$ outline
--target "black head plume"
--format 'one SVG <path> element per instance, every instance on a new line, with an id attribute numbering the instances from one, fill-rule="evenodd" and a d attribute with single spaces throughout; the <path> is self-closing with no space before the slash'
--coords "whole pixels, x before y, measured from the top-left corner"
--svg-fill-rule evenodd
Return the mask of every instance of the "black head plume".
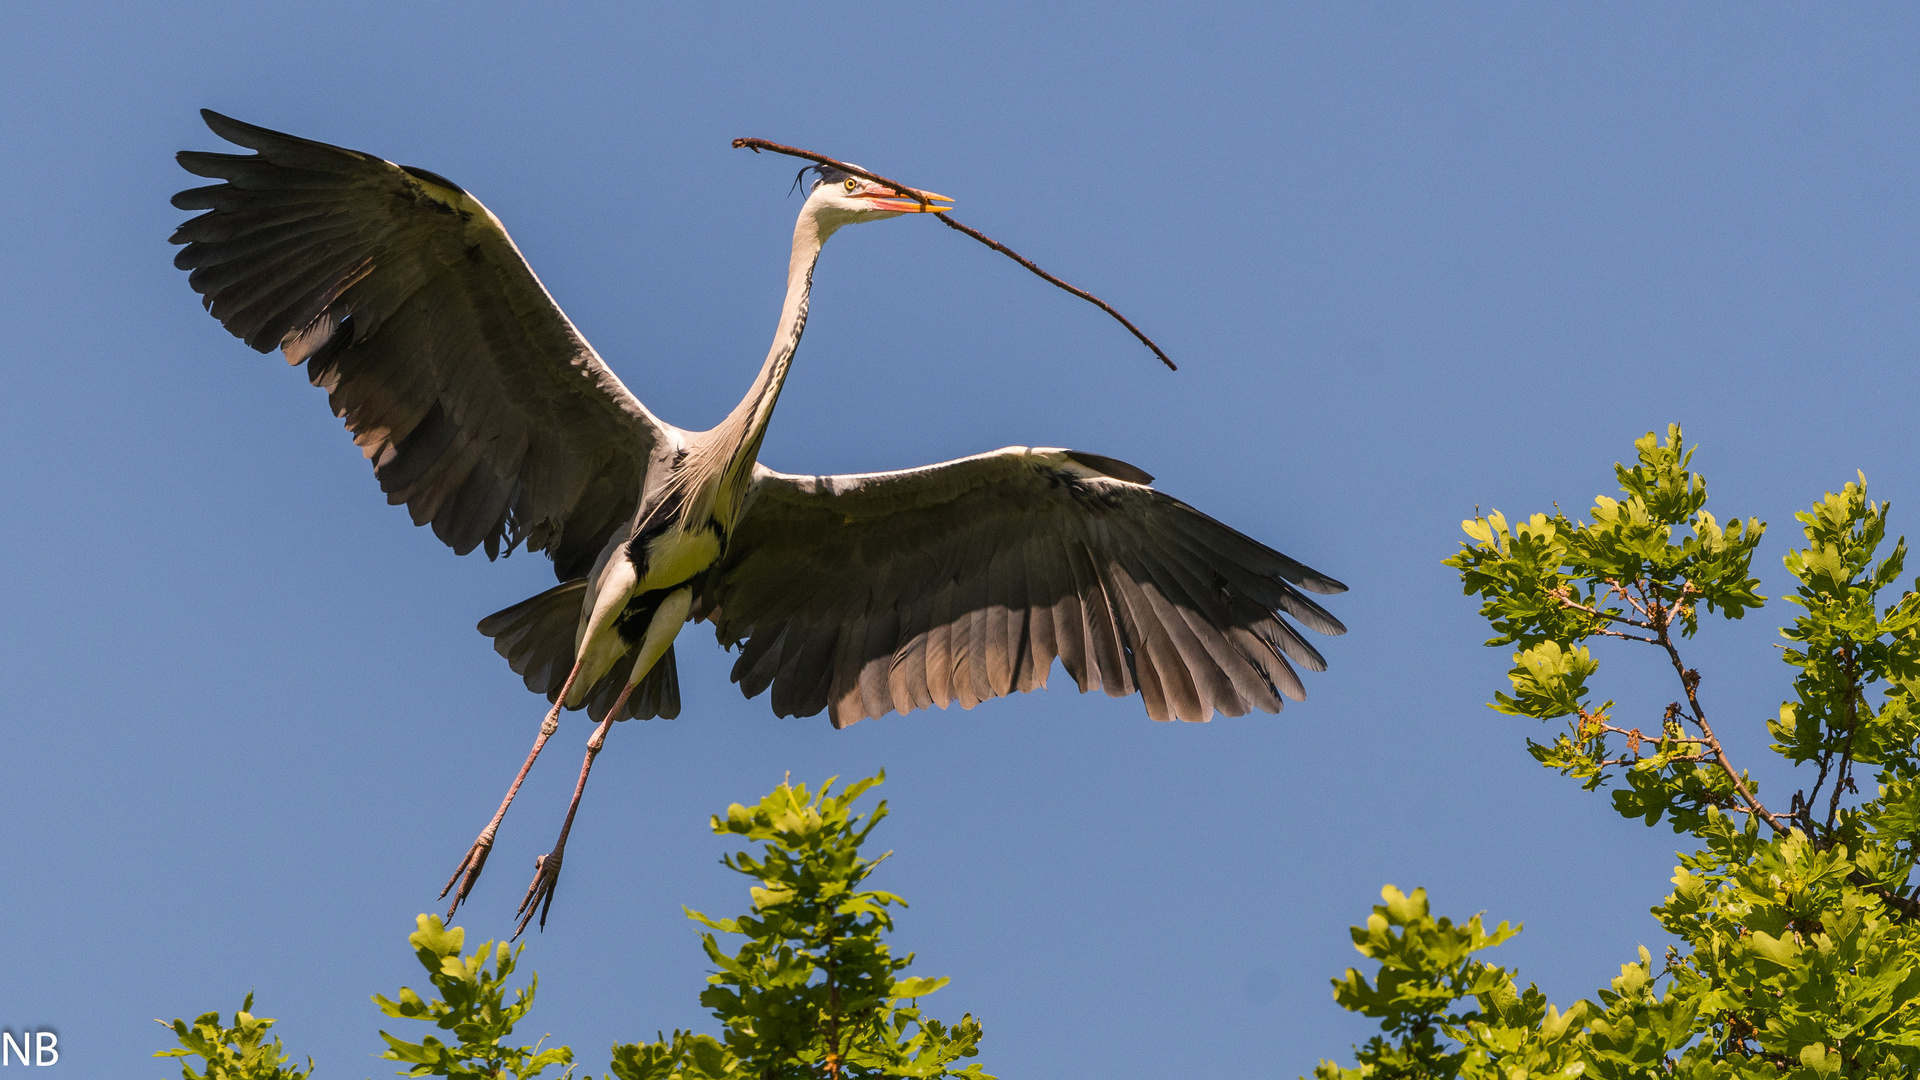
<path id="1" fill-rule="evenodd" d="M 808 173 L 815 173 L 817 177 L 810 189 L 824 183 L 839 183 L 850 175 L 842 170 L 824 165 L 814 164 L 803 167 L 797 172 L 789 194 L 791 195 Z"/>

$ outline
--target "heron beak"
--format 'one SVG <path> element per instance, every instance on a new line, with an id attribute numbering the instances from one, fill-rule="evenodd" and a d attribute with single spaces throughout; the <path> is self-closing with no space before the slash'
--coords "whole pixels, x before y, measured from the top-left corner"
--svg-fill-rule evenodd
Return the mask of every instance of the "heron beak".
<path id="1" fill-rule="evenodd" d="M 946 196 L 917 189 L 913 189 L 924 201 L 903 197 L 891 189 L 878 184 L 869 184 L 866 198 L 869 205 L 878 210 L 905 213 L 929 212 L 936 213 L 951 209 L 952 199 Z"/>

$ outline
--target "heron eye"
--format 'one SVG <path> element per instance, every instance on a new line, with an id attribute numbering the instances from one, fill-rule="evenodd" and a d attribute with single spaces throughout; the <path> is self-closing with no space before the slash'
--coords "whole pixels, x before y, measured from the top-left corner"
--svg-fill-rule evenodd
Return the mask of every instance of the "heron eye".
<path id="1" fill-rule="evenodd" d="M 858 190 L 859 184 L 857 180 L 849 177 L 844 183 L 844 187 L 847 192 L 852 193 Z"/>

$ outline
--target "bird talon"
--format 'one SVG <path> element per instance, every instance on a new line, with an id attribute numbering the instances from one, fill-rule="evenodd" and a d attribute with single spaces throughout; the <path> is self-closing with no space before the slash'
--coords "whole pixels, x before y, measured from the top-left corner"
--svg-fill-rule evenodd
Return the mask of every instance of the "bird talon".
<path id="1" fill-rule="evenodd" d="M 509 940 L 516 940 L 525 930 L 538 908 L 540 929 L 544 930 L 547 914 L 550 909 L 562 861 L 562 852 L 558 850 L 536 858 L 535 875 L 515 914 L 521 918 Z"/>
<path id="2" fill-rule="evenodd" d="M 447 911 L 446 919 L 450 921 L 460 905 L 464 903 L 481 873 L 487 860 L 495 838 L 490 828 L 478 837 L 439 895 L 439 898 L 445 898 L 458 882 L 459 887 Z"/>

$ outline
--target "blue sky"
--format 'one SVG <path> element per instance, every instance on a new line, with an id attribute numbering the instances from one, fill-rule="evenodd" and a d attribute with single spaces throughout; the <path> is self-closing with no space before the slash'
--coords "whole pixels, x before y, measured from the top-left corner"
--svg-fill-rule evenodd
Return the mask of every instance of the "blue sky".
<path id="1" fill-rule="evenodd" d="M 205 316 L 170 259 L 179 148 L 222 149 L 196 118 L 200 106 L 444 173 L 489 203 L 584 334 L 660 416 L 690 428 L 714 423 L 746 388 L 774 328 L 793 213 L 790 162 L 726 148 L 744 134 L 820 149 L 955 197 L 956 215 L 1117 304 L 1183 364 L 1170 374 L 1105 317 L 931 221 L 908 219 L 842 233 L 820 264 L 808 334 L 762 456 L 773 467 L 818 473 L 912 466 L 1009 444 L 1068 445 L 1133 461 L 1176 495 L 1353 586 L 1329 606 L 1353 629 L 1285 714 L 1162 727 L 1133 702 L 1055 692 L 833 730 L 741 698 L 706 627 L 681 638 L 682 718 L 615 729 L 575 828 L 552 921 L 525 956 L 544 981 L 529 1033 L 550 1031 L 599 1072 L 610 1043 L 708 1023 L 694 999 L 707 965 L 679 905 L 731 914 L 746 901 L 705 818 L 780 781 L 889 771 L 884 886 L 910 899 L 898 941 L 953 984 L 928 1005 L 984 1020 L 986 1067 L 1001 1076 L 1296 1076 L 1366 1033 L 1327 993 L 1381 884 L 1430 888 L 1437 910 L 1526 923 L 1497 955 L 1563 1002 L 1591 992 L 1648 943 L 1676 844 L 1535 766 L 1521 742 L 1541 729 L 1484 708 L 1507 666 L 1441 562 L 1473 508 L 1584 507 L 1641 432 L 1685 423 L 1721 514 L 1767 519 L 1763 592 L 1779 595 L 1793 512 L 1863 469 L 1902 529 L 1915 498 L 1920 14 L 1897 5 L 848 5 L 61 4 L 11 6 L 0 34 L 0 373 L 0 533 L 5 921 L 0 1027 L 55 1027 L 74 1075 L 172 1075 L 154 1019 L 235 1007 L 245 991 L 324 1076 L 385 1075 L 369 994 L 420 981 L 403 939 L 495 803 L 542 711 L 471 626 L 552 580 L 543 559 L 457 559 L 380 497 L 367 468 L 302 374 L 246 349 Z M 1774 606 L 1699 643 L 1705 702 L 1730 748 L 1776 792 L 1760 723 L 1786 692 Z M 475 940 L 505 933 L 534 856 L 551 845 L 588 727 L 573 717 L 527 785 L 462 922 Z M 1603 670 L 1602 691 L 1652 715 L 1671 693 L 1649 656 Z"/>

